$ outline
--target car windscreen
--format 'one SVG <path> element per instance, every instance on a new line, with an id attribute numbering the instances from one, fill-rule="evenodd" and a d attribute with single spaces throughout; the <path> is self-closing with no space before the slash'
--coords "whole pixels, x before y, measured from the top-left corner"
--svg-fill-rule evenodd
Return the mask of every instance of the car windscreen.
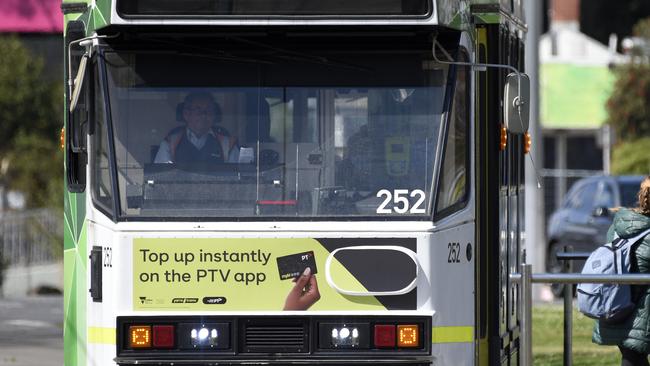
<path id="1" fill-rule="evenodd" d="M 638 207 L 638 195 L 641 179 L 637 181 L 632 182 L 628 181 L 619 183 L 620 190 L 621 204 L 622 207 Z"/>

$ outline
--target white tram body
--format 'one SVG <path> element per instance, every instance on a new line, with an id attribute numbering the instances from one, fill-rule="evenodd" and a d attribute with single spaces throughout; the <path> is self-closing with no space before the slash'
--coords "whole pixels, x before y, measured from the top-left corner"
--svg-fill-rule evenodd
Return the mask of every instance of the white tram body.
<path id="1" fill-rule="evenodd" d="M 523 164 L 525 135 L 503 126 L 501 103 L 507 71 L 470 65 L 506 64 L 522 72 L 524 30 L 522 1 L 383 0 L 379 1 L 253 0 L 96 0 L 82 4 L 64 0 L 67 66 L 66 114 L 65 365 L 367 364 L 454 365 L 518 365 L 518 289 L 508 278 L 521 262 L 523 243 Z"/>

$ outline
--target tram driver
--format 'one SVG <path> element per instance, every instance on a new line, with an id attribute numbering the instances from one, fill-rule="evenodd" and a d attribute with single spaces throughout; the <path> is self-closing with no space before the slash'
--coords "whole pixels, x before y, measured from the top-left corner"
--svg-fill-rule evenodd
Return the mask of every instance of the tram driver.
<path id="1" fill-rule="evenodd" d="M 226 129 L 218 126 L 221 120 L 221 109 L 210 93 L 206 92 L 192 92 L 187 95 L 179 109 L 179 117 L 185 124 L 171 130 L 161 142 L 157 153 L 154 159 L 154 163 L 237 163 L 239 159 L 239 147 L 236 138 L 229 135 Z"/>

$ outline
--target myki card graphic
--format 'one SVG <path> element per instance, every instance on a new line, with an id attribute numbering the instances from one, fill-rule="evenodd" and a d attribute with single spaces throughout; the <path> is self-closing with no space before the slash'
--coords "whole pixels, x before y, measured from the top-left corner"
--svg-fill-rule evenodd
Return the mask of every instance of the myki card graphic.
<path id="1" fill-rule="evenodd" d="M 311 274 L 316 274 L 317 272 L 315 257 L 313 251 L 306 252 L 279 257 L 278 256 L 277 261 L 280 278 L 282 280 L 296 278 L 300 276 L 308 266 L 311 270 Z"/>

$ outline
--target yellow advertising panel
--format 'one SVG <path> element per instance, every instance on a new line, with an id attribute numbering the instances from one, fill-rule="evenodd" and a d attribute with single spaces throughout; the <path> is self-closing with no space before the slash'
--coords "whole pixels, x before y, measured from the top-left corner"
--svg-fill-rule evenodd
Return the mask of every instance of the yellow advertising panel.
<path id="1" fill-rule="evenodd" d="M 325 278 L 325 262 L 330 253 L 338 247 L 367 244 L 369 239 L 351 239 L 340 245 L 333 239 L 288 238 L 134 238 L 133 243 L 133 309 L 138 310 L 174 310 L 183 311 L 206 310 L 217 311 L 338 310 L 384 310 L 388 308 L 375 296 L 348 296 L 341 294 L 329 285 Z M 330 264 L 330 274 L 337 284 L 362 291 L 366 288 L 363 277 L 373 278 L 373 274 L 360 276 L 361 281 L 353 274 L 360 269 L 373 267 L 364 260 L 351 262 L 345 266 L 334 257 Z M 415 300 L 414 293 L 406 298 Z"/>

